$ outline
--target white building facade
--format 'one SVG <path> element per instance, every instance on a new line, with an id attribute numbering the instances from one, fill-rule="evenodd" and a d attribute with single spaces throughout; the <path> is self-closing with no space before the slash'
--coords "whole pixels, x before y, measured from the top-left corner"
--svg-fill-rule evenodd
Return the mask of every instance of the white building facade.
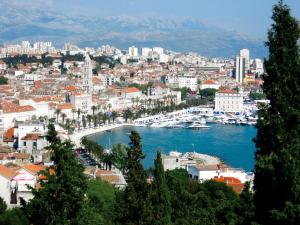
<path id="1" fill-rule="evenodd" d="M 241 112 L 243 109 L 243 92 L 241 91 L 239 92 L 231 90 L 221 90 L 215 94 L 215 111 L 224 112 L 235 112 L 233 113 Z"/>

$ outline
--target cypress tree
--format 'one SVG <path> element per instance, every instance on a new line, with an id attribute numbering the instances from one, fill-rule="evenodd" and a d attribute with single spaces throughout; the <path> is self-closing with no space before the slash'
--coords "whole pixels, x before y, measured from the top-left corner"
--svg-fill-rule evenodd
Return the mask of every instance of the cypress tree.
<path id="1" fill-rule="evenodd" d="M 270 105 L 261 107 L 257 126 L 258 132 L 255 141 L 257 149 L 256 154 L 255 177 L 254 183 L 255 195 L 254 199 L 255 203 L 257 221 L 262 224 L 299 224 L 300 218 L 300 73 L 300 67 L 299 48 L 297 44 L 300 32 L 298 20 L 291 16 L 289 7 L 281 1 L 274 6 L 272 19 L 275 21 L 268 34 L 269 59 L 265 61 L 266 73 L 264 76 L 264 82 L 263 89 L 266 96 L 270 101 Z"/>
<path id="2" fill-rule="evenodd" d="M 58 137 L 53 124 L 49 124 L 47 139 L 50 143 L 49 149 L 52 149 L 52 159 L 54 162 L 54 167 L 47 169 L 42 175 L 46 176 L 46 181 L 41 181 L 41 188 L 37 189 L 31 189 L 34 197 L 24 208 L 32 224 L 38 225 L 65 224 L 77 224 L 77 217 L 82 208 L 84 196 L 87 187 L 86 178 L 83 173 L 83 168 L 74 157 L 73 150 L 73 145 L 68 141 L 62 142 Z"/>
<path id="3" fill-rule="evenodd" d="M 157 156 L 154 163 L 154 169 L 153 173 L 154 177 L 154 180 L 152 184 L 151 200 L 152 212 L 152 217 L 153 219 L 152 224 L 155 225 L 170 225 L 171 223 L 171 214 L 172 208 L 171 210 L 170 195 L 169 190 L 166 181 L 165 174 L 162 162 L 161 153 L 157 151 Z"/>
<path id="4" fill-rule="evenodd" d="M 117 195 L 116 223 L 124 225 L 139 225 L 146 224 L 147 216 L 148 216 L 146 212 L 148 210 L 147 206 L 148 192 L 147 176 L 141 163 L 142 159 L 145 157 L 142 150 L 141 139 L 139 135 L 136 131 L 131 131 L 129 147 L 126 158 L 125 177 L 127 184 L 125 190 Z"/>

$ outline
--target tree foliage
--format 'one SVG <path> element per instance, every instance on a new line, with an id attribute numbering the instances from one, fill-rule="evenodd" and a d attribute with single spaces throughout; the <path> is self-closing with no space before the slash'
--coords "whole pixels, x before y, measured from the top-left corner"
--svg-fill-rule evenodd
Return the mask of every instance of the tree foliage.
<path id="1" fill-rule="evenodd" d="M 172 210 L 171 206 L 170 195 L 168 187 L 166 181 L 165 174 L 162 162 L 161 153 L 157 151 L 157 156 L 155 160 L 154 165 L 153 175 L 154 179 L 152 184 L 151 187 L 150 202 L 151 200 L 151 211 L 153 221 L 151 221 L 151 224 L 156 225 L 170 225 L 171 223 L 171 214 Z"/>
<path id="2" fill-rule="evenodd" d="M 0 76 L 0 85 L 3 85 L 8 84 L 8 78 L 4 77 L 5 76 Z"/>
<path id="3" fill-rule="evenodd" d="M 83 168 L 74 157 L 72 144 L 68 141 L 62 142 L 58 137 L 53 124 L 49 124 L 48 129 L 47 139 L 50 143 L 49 149 L 52 149 L 52 159 L 54 162 L 54 166 L 41 174 L 46 177 L 46 181 L 40 180 L 41 188 L 37 189 L 31 189 L 34 197 L 24 208 L 31 222 L 36 225 L 53 224 L 77 224 L 77 217 L 82 208 L 84 196 L 87 187 L 86 183 L 86 179 L 83 173 Z"/>
<path id="4" fill-rule="evenodd" d="M 133 225 L 139 225 L 146 224 L 147 214 L 148 185 L 146 178 L 146 174 L 143 168 L 141 161 L 144 157 L 142 150 L 141 139 L 139 135 L 136 131 L 131 131 L 130 142 L 126 160 L 126 167 L 125 176 L 127 184 L 125 190 L 117 195 L 116 218 L 116 224 Z"/>
<path id="5" fill-rule="evenodd" d="M 267 74 L 263 76 L 264 80 L 263 90 L 266 96 L 270 101 L 270 105 L 261 107 L 257 126 L 258 130 L 257 136 L 255 140 L 257 149 L 256 155 L 255 176 L 254 189 L 255 187 L 255 196 L 256 216 L 259 223 L 264 224 L 299 224 L 300 218 L 300 150 L 300 67 L 299 48 L 297 43 L 300 34 L 299 23 L 295 18 L 291 16 L 289 7 L 281 1 L 273 7 L 273 17 L 274 23 L 269 31 L 268 36 L 269 58 L 265 63 L 266 70 Z"/>

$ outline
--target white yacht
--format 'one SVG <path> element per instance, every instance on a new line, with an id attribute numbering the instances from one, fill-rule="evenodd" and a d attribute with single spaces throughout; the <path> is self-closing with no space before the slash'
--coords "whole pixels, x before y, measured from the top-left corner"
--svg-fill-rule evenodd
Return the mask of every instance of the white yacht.
<path id="1" fill-rule="evenodd" d="M 205 119 L 203 118 L 199 121 L 195 121 L 189 126 L 187 127 L 190 129 L 203 129 L 207 128 L 206 129 L 211 127 L 212 126 L 207 126 L 206 123 Z"/>

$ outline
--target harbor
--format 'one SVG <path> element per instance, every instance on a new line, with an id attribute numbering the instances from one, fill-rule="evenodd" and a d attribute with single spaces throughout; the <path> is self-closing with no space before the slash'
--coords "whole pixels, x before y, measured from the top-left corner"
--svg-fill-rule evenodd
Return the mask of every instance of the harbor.
<path id="1" fill-rule="evenodd" d="M 232 113 L 228 113 L 220 111 L 214 111 L 214 109 L 209 107 L 205 108 L 197 107 L 193 107 L 186 109 L 165 114 L 161 114 L 153 116 L 148 116 L 134 120 L 133 123 L 135 126 L 157 128 L 185 128 L 192 129 L 211 128 L 210 124 L 214 123 L 226 125 L 234 125 L 251 126 L 256 125 L 258 117 L 257 116 L 257 108 L 256 104 L 245 104 L 243 112 Z"/>
<path id="2" fill-rule="evenodd" d="M 253 126 L 243 126 L 227 125 L 212 123 L 210 129 L 202 129 L 198 130 L 190 129 L 172 129 L 148 127 L 129 126 L 125 126 L 113 129 L 109 132 L 102 132 L 89 135 L 89 139 L 95 141 L 107 149 L 118 143 L 128 144 L 130 140 L 129 139 L 130 131 L 134 129 L 140 134 L 144 152 L 146 157 L 143 161 L 144 168 L 148 168 L 152 166 L 157 150 L 159 150 L 164 154 L 168 154 L 172 151 L 178 151 L 183 153 L 192 152 L 214 156 L 231 166 L 237 168 L 242 168 L 247 171 L 252 171 L 254 167 L 254 158 L 255 146 L 252 140 L 256 134 L 256 128 Z"/>

